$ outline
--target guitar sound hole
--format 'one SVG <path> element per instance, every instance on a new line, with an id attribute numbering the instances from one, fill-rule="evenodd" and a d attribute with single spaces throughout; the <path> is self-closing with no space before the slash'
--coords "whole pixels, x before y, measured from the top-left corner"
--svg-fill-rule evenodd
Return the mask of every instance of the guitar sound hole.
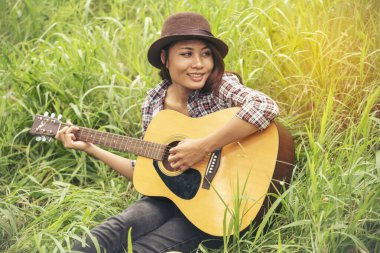
<path id="1" fill-rule="evenodd" d="M 164 167 L 165 167 L 165 169 L 171 172 L 173 172 L 178 171 L 172 167 L 167 159 L 168 159 L 169 154 L 169 150 L 174 147 L 177 146 L 180 141 L 175 141 L 173 142 L 168 145 L 167 146 L 166 151 L 165 149 L 165 154 L 164 158 L 162 162 Z"/>
<path id="2" fill-rule="evenodd" d="M 200 187 L 202 177 L 199 171 L 195 169 L 190 168 L 183 172 L 177 175 L 171 175 L 173 176 L 165 175 L 160 169 L 157 160 L 153 160 L 153 165 L 156 171 L 165 184 L 174 194 L 183 199 L 187 199 L 187 200 L 191 199 L 195 196 L 197 192 Z M 162 163 L 166 170 L 174 172 L 178 171 L 171 167 L 166 156 L 162 162 Z M 169 144 L 165 153 L 169 152 L 170 148 L 174 147 L 178 145 L 179 141 L 176 141 Z"/>

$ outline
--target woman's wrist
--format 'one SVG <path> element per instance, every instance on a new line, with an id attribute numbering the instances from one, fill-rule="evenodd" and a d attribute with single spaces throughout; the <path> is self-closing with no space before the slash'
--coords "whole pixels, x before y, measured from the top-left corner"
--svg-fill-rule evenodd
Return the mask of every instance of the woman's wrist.
<path id="1" fill-rule="evenodd" d="M 94 156 L 96 147 L 94 144 L 90 143 L 86 143 L 87 145 L 81 150 L 88 154 L 92 156 Z"/>
<path id="2" fill-rule="evenodd" d="M 219 144 L 216 139 L 215 136 L 211 135 L 209 135 L 201 140 L 201 148 L 205 150 L 207 154 L 208 153 L 211 153 L 220 147 Z"/>

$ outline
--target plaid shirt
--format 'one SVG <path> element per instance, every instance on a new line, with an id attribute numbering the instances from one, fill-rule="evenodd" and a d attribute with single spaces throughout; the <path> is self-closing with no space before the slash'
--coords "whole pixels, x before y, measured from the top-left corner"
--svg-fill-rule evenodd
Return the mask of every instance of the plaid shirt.
<path id="1" fill-rule="evenodd" d="M 217 95 L 212 93 L 208 94 L 203 94 L 198 90 L 193 91 L 189 96 L 187 108 L 190 116 L 193 117 L 200 117 L 219 110 L 234 107 L 241 107 L 241 110 L 235 115 L 238 117 L 254 125 L 260 130 L 264 130 L 279 113 L 279 109 L 277 105 L 271 98 L 260 92 L 251 89 L 241 84 L 235 74 L 227 73 L 223 75 L 221 86 Z M 147 92 L 147 96 L 142 106 L 143 136 L 152 119 L 158 112 L 164 109 L 164 101 L 167 89 L 170 83 L 168 81 L 164 80 L 153 89 Z M 135 167 L 136 161 L 132 159 L 132 167 Z"/>
<path id="2" fill-rule="evenodd" d="M 190 95 L 188 100 L 187 109 L 190 117 L 199 117 L 224 109 L 232 107 L 241 107 L 241 110 L 235 115 L 238 117 L 254 125 L 260 130 L 265 129 L 278 114 L 279 110 L 277 105 L 271 98 L 260 92 L 251 89 L 241 84 L 235 74 L 227 73 L 223 75 L 221 86 L 218 93 L 203 94 L 198 90 L 194 90 Z M 166 80 L 164 80 L 153 89 L 147 92 L 147 96 L 142 106 L 143 136 L 152 119 L 158 112 L 164 109 L 164 101 L 167 89 L 170 83 Z"/>

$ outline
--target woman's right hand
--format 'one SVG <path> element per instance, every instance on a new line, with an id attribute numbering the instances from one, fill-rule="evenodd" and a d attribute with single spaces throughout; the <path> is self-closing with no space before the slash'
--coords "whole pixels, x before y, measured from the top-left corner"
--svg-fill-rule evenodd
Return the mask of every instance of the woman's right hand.
<path id="1" fill-rule="evenodd" d="M 66 123 L 70 126 L 67 126 L 63 127 L 60 131 L 58 131 L 54 138 L 62 142 L 64 147 L 73 149 L 77 150 L 86 151 L 91 145 L 91 143 L 80 141 L 76 139 L 75 134 L 79 129 L 79 127 L 75 126 L 70 123 Z"/>

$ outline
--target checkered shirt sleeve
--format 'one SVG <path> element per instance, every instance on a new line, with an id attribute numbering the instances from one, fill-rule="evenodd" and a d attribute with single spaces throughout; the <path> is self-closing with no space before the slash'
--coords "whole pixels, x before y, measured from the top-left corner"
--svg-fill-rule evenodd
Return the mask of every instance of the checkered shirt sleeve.
<path id="1" fill-rule="evenodd" d="M 277 105 L 273 100 L 263 93 L 249 88 L 241 84 L 238 79 L 236 75 L 230 74 L 225 74 L 222 82 L 218 96 L 219 100 L 223 101 L 230 107 L 236 106 L 241 107 L 241 109 L 236 116 L 254 125 L 260 130 L 264 129 L 277 117 L 279 113 L 279 109 Z"/>

